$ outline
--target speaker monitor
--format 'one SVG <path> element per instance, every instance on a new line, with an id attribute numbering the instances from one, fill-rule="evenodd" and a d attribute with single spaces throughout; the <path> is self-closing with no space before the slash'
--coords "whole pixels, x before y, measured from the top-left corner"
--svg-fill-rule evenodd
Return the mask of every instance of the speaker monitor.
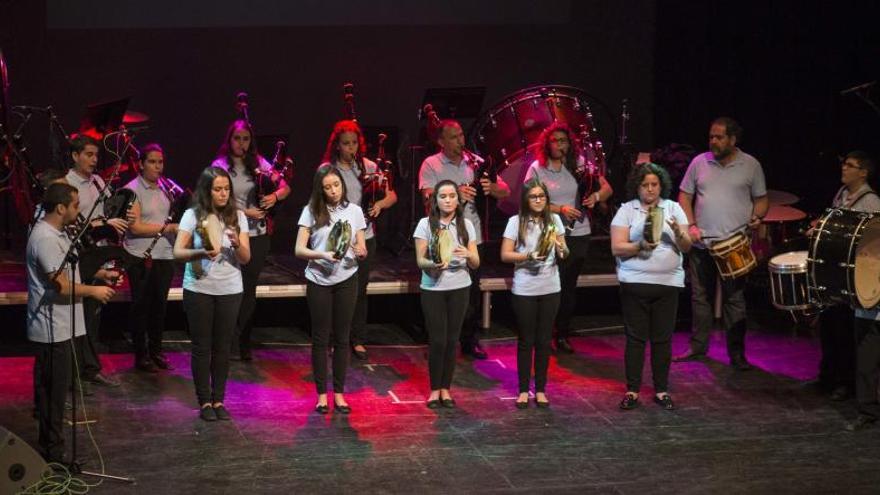
<path id="1" fill-rule="evenodd" d="M 42 473 L 49 469 L 47 464 L 35 450 L 13 433 L 0 426 L 0 494 L 8 494 L 19 493 L 29 486 L 39 481 Z"/>

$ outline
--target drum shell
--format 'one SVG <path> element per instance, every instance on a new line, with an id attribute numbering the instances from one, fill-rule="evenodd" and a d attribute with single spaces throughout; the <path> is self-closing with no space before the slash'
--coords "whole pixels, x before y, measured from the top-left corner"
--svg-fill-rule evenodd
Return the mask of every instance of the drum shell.
<path id="1" fill-rule="evenodd" d="M 775 308 L 789 311 L 804 310 L 814 307 L 811 301 L 808 279 L 807 251 L 798 251 L 784 254 L 773 258 L 768 264 L 771 292 L 771 301 Z M 797 262 L 781 263 L 778 260 L 796 258 Z"/>
<path id="2" fill-rule="evenodd" d="M 741 232 L 739 232 L 730 237 L 715 243 L 708 249 L 717 266 L 720 277 L 726 280 L 735 279 L 746 275 L 752 271 L 757 265 L 756 258 L 751 250 L 749 237 Z"/>
<path id="3" fill-rule="evenodd" d="M 825 306 L 841 303 L 856 308 L 871 309 L 865 307 L 859 299 L 856 284 L 856 258 L 860 241 L 866 229 L 874 231 L 880 227 L 880 223 L 874 214 L 843 209 L 828 209 L 820 219 L 810 238 L 810 249 L 808 259 L 808 268 L 810 276 L 810 291 L 813 302 Z"/>
<path id="4" fill-rule="evenodd" d="M 588 95 L 578 88 L 559 85 L 549 85 L 524 89 L 507 96 L 484 113 L 477 121 L 471 133 L 471 141 L 483 157 L 495 164 L 496 171 L 511 188 L 511 195 L 498 201 L 498 208 L 509 215 L 515 214 L 519 209 L 518 200 L 523 181 L 529 166 L 538 156 L 538 138 L 545 128 L 557 121 L 566 123 L 573 133 L 572 138 L 576 140 L 578 130 L 582 125 L 590 131 L 590 143 L 581 146 L 587 165 L 604 164 L 604 155 L 600 157 L 593 156 L 595 150 L 601 153 L 600 136 L 595 132 L 596 126 L 590 108 Z M 600 167 L 594 172 L 604 176 L 605 170 Z"/>

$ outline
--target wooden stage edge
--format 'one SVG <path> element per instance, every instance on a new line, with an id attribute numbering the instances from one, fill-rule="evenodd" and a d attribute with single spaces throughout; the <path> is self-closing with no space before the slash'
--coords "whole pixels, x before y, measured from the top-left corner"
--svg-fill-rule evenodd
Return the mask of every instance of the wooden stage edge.
<path id="1" fill-rule="evenodd" d="M 398 280 L 395 281 L 369 282 L 367 289 L 368 295 L 394 295 L 419 293 L 419 280 Z M 306 297 L 306 284 L 291 284 L 289 285 L 258 285 L 256 294 L 257 298 L 291 298 Z M 578 287 L 606 287 L 619 285 L 616 273 L 608 274 L 583 274 L 579 276 Z M 491 292 L 511 290 L 512 278 L 482 278 L 481 283 L 481 289 L 484 293 L 484 297 Z M 0 305 L 25 305 L 27 301 L 27 291 L 18 292 L 0 292 Z M 168 301 L 182 301 L 182 288 L 176 287 L 169 290 Z M 129 290 L 122 290 L 115 295 L 111 302 L 126 302 L 130 300 Z"/>

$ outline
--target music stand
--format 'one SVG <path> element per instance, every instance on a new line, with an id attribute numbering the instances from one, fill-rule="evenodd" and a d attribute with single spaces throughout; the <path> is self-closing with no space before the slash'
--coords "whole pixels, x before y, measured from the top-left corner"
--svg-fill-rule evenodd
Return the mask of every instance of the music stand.
<path id="1" fill-rule="evenodd" d="M 79 132 L 84 133 L 88 131 L 93 130 L 100 134 L 116 130 L 122 125 L 124 116 L 129 104 L 131 96 L 120 99 L 90 104 L 87 106 L 86 113 L 81 120 L 80 125 Z"/>

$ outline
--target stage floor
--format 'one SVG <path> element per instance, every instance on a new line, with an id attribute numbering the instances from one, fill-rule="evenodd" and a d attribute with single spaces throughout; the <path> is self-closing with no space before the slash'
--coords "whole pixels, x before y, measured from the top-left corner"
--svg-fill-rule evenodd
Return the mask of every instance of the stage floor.
<path id="1" fill-rule="evenodd" d="M 880 427 L 855 434 L 843 431 L 844 422 L 854 417 L 854 402 L 834 403 L 802 387 L 801 382 L 815 375 L 819 354 L 815 338 L 751 326 L 747 354 L 757 370 L 738 373 L 727 367 L 722 333 L 714 332 L 710 356 L 706 362 L 673 364 L 670 383 L 678 410 L 667 412 L 650 402 L 652 388 L 644 386 L 641 408 L 625 412 L 616 407 L 623 393 L 623 334 L 587 331 L 572 339 L 577 353 L 552 357 L 548 389 L 551 409 L 515 410 L 513 403 L 516 387 L 515 340 L 509 337 L 487 341 L 489 361 L 459 360 L 453 388 L 458 409 L 433 411 L 426 408 L 427 368 L 424 345 L 371 346 L 368 364 L 353 360 L 346 387 L 352 415 L 313 413 L 315 399 L 308 344 L 265 345 L 256 351 L 254 363 L 233 362 L 226 402 L 234 421 L 209 423 L 198 420 L 186 342 L 168 343 L 175 371 L 151 376 L 131 370 L 131 354 L 102 354 L 104 367 L 123 381 L 119 389 L 100 389 L 86 400 L 95 438 L 103 453 L 108 474 L 136 477 L 135 486 L 107 480 L 91 493 L 495 493 L 504 492 L 601 493 L 875 493 L 880 483 Z M 32 413 L 31 357 L 0 357 L 0 413 L 4 426 L 35 446 L 38 432 Z M 99 470 L 95 453 L 84 432 L 79 435 L 80 456 L 89 470 Z M 686 347 L 687 333 L 678 332 L 673 342 L 676 352 Z"/>

